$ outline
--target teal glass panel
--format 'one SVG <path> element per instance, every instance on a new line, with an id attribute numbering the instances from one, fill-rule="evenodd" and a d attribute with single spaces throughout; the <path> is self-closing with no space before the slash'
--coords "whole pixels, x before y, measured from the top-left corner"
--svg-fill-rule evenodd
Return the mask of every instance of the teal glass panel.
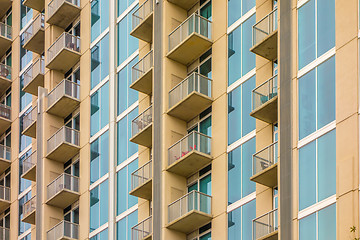
<path id="1" fill-rule="evenodd" d="M 318 240 L 335 240 L 337 239 L 336 234 L 336 227 L 337 229 L 336 220 L 336 204 L 334 204 L 330 206 L 323 209 L 318 212 Z"/>
<path id="2" fill-rule="evenodd" d="M 299 149 L 299 211 L 304 209 L 310 206 L 316 202 L 316 142 L 314 141 Z"/>
<path id="3" fill-rule="evenodd" d="M 313 61 L 316 57 L 316 42 L 315 38 L 316 34 L 315 29 L 315 0 L 311 0 L 304 4 L 298 11 L 298 52 L 299 58 L 298 65 L 299 69 L 301 69 L 308 64 Z"/>
<path id="4" fill-rule="evenodd" d="M 322 55 L 335 46 L 335 0 L 317 0 L 317 55 L 318 57 Z"/>
<path id="5" fill-rule="evenodd" d="M 315 240 L 317 239 L 316 234 L 316 214 L 314 213 L 304 218 L 299 220 L 299 240 Z"/>

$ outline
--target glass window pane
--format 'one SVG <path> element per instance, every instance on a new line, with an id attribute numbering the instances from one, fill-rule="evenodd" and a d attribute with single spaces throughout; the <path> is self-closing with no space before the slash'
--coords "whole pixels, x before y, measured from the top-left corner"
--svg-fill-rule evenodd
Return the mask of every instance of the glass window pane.
<path id="1" fill-rule="evenodd" d="M 246 204 L 241 208 L 243 208 L 242 225 L 242 238 L 243 240 L 248 239 L 252 239 L 252 221 L 256 216 L 256 201 L 254 200 Z"/>
<path id="2" fill-rule="evenodd" d="M 299 149 L 299 211 L 309 206 L 310 206 L 316 202 L 316 142 L 314 141 Z"/>
<path id="3" fill-rule="evenodd" d="M 323 209 L 318 212 L 318 217 L 319 221 L 318 226 L 318 240 L 336 240 L 336 227 L 337 229 L 336 222 L 336 204 L 334 204 L 330 206 Z"/>
<path id="4" fill-rule="evenodd" d="M 318 23 L 317 30 L 317 55 L 318 57 L 322 55 L 335 46 L 335 0 L 317 0 L 317 25 Z"/>
<path id="5" fill-rule="evenodd" d="M 234 150 L 228 153 L 228 205 L 229 205 L 235 202 L 240 199 L 241 199 L 241 191 L 242 181 L 241 174 L 242 170 L 241 161 L 241 147 L 239 147 Z"/>
<path id="6" fill-rule="evenodd" d="M 237 140 L 241 138 L 241 107 L 242 107 L 241 102 L 241 86 L 240 86 L 228 94 L 228 145 L 230 145 L 236 141 Z"/>
<path id="7" fill-rule="evenodd" d="M 314 213 L 304 218 L 299 221 L 299 240 L 316 240 L 316 214 Z"/>
<path id="8" fill-rule="evenodd" d="M 242 133 L 242 137 L 246 135 L 252 131 L 256 128 L 255 124 L 256 124 L 255 118 L 250 116 L 250 114 L 252 110 L 252 91 L 255 87 L 255 79 L 256 77 L 254 76 L 242 84 Z"/>
<path id="9" fill-rule="evenodd" d="M 242 68 L 242 72 L 241 76 L 242 76 L 246 75 L 249 71 L 255 68 L 255 54 L 250 51 L 250 49 L 252 46 L 252 27 L 256 22 L 256 15 L 254 14 L 247 20 L 243 23 L 242 30 L 242 57 L 241 62 Z"/>
<path id="10" fill-rule="evenodd" d="M 255 138 L 254 138 L 243 144 L 242 149 L 242 197 L 244 197 L 255 191 L 256 186 L 255 182 L 251 181 L 250 178 L 252 175 L 252 155 L 255 153 L 256 149 L 256 142 Z M 238 184 L 240 183 L 235 183 Z"/>
<path id="11" fill-rule="evenodd" d="M 229 86 L 241 77 L 241 50 L 242 52 L 241 43 L 241 27 L 238 27 L 232 32 L 228 35 L 228 84 Z"/>

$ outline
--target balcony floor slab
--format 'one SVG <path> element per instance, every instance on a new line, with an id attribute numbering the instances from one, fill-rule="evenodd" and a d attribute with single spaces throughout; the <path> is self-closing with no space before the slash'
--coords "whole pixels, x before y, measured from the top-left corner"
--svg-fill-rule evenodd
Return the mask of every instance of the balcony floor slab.
<path id="1" fill-rule="evenodd" d="M 70 205 L 79 199 L 80 194 L 77 192 L 72 191 L 67 189 L 64 189 L 62 190 L 56 194 L 51 198 L 46 201 L 46 204 L 64 209 L 66 207 Z"/>
<path id="2" fill-rule="evenodd" d="M 256 174 L 251 177 L 250 180 L 255 182 L 259 184 L 265 185 L 265 186 L 273 188 L 273 187 L 277 186 L 277 177 L 278 163 L 276 163 Z"/>
<path id="3" fill-rule="evenodd" d="M 151 67 L 143 76 L 139 78 L 130 85 L 129 87 L 135 90 L 146 94 L 151 95 L 152 91 L 153 73 L 153 67 Z"/>
<path id="4" fill-rule="evenodd" d="M 38 87 L 44 87 L 44 75 L 42 74 L 37 74 L 28 84 L 23 87 L 23 91 L 29 93 L 33 95 L 38 96 Z"/>
<path id="5" fill-rule="evenodd" d="M 22 178 L 32 181 L 36 181 L 36 165 L 35 165 L 32 167 L 27 171 L 21 175 Z"/>
<path id="6" fill-rule="evenodd" d="M 45 32 L 43 28 L 38 31 L 26 42 L 25 42 L 23 47 L 28 50 L 36 53 L 41 54 L 44 52 L 45 40 Z"/>
<path id="7" fill-rule="evenodd" d="M 130 139 L 131 142 L 150 148 L 152 145 L 152 128 L 153 124 L 151 122 L 149 125 L 145 127 L 145 128 Z"/>
<path id="8" fill-rule="evenodd" d="M 130 35 L 146 42 L 150 43 L 152 42 L 153 24 L 153 12 L 151 12 L 141 23 L 130 32 Z"/>
<path id="9" fill-rule="evenodd" d="M 278 34 L 278 30 L 276 30 L 268 36 L 263 40 L 251 48 L 250 51 L 254 53 L 271 61 L 277 59 L 277 52 L 278 46 L 277 48 Z"/>
<path id="10" fill-rule="evenodd" d="M 192 210 L 179 218 L 169 223 L 166 227 L 169 229 L 175 230 L 187 234 L 197 229 L 212 220 L 212 216 L 196 210 Z"/>
<path id="11" fill-rule="evenodd" d="M 134 196 L 148 200 L 151 200 L 152 198 L 152 179 L 148 179 L 145 183 L 141 185 L 129 192 L 129 194 Z"/>
<path id="12" fill-rule="evenodd" d="M 278 96 L 276 96 L 274 97 L 257 108 L 253 110 L 249 115 L 255 118 L 271 124 L 276 122 L 278 118 Z"/>

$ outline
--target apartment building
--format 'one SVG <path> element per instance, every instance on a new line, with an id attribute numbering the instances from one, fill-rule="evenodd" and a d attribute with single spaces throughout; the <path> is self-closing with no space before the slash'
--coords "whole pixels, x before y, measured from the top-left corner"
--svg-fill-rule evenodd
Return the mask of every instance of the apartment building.
<path id="1" fill-rule="evenodd" d="M 0 240 L 57 240 L 61 239 L 98 240 L 289 240 L 356 239 L 359 235 L 359 192 L 360 104 L 359 75 L 360 1 L 355 0 L 59 0 L 0 0 Z"/>

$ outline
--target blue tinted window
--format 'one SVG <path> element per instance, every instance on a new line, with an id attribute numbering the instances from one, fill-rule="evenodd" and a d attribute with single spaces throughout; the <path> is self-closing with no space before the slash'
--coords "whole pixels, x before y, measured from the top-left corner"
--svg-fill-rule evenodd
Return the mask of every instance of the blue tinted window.
<path id="1" fill-rule="evenodd" d="M 99 130 L 106 126 L 109 122 L 109 82 L 105 83 L 100 89 L 91 96 L 91 112 L 90 121 L 91 131 L 90 129 L 91 136 L 95 135 Z"/>
<path id="2" fill-rule="evenodd" d="M 116 239 L 119 240 L 131 240 L 131 228 L 137 224 L 138 222 L 138 212 L 136 209 L 136 211 L 123 218 L 119 221 L 117 223 L 117 235 Z"/>
<path id="3" fill-rule="evenodd" d="M 108 199 L 109 191 L 108 180 L 106 180 L 98 186 L 92 190 L 90 192 L 90 232 L 98 228 L 104 224 L 108 221 Z"/>
<path id="4" fill-rule="evenodd" d="M 118 0 L 118 5 L 117 16 L 119 16 L 135 1 L 133 0 Z"/>
<path id="5" fill-rule="evenodd" d="M 106 229 L 96 235 L 93 237 L 89 239 L 91 240 L 108 240 L 108 229 Z"/>
<path id="6" fill-rule="evenodd" d="M 304 67 L 316 58 L 315 34 L 315 0 L 311 0 L 304 4 L 298 11 L 298 41 L 299 63 L 299 69 Z"/>
<path id="7" fill-rule="evenodd" d="M 24 110 L 26 106 L 28 106 L 32 101 L 32 95 L 28 93 L 22 91 L 22 90 L 24 86 L 24 75 L 21 75 L 20 78 L 20 111 Z"/>
<path id="8" fill-rule="evenodd" d="M 92 89 L 104 79 L 109 73 L 109 35 L 107 34 L 107 35 L 91 49 L 91 89 Z"/>
<path id="9" fill-rule="evenodd" d="M 107 131 L 90 144 L 90 148 L 91 152 L 90 157 L 90 184 L 91 184 L 95 182 L 107 173 L 109 169 L 109 135 L 108 131 Z"/>
<path id="10" fill-rule="evenodd" d="M 25 190 L 30 187 L 32 182 L 29 180 L 19 177 L 19 194 L 23 192 Z M 23 166 L 23 162 L 27 157 L 31 155 L 32 151 L 31 149 L 24 154 L 20 157 L 19 162 L 19 175 L 20 177 L 23 171 L 22 170 Z"/>
<path id="11" fill-rule="evenodd" d="M 315 213 L 314 213 L 302 219 L 300 219 L 299 224 L 299 240 L 316 240 L 316 217 Z"/>
<path id="12" fill-rule="evenodd" d="M 232 24 L 245 14 L 254 7 L 255 7 L 255 0 L 228 0 L 228 26 L 232 25 Z"/>
<path id="13" fill-rule="evenodd" d="M 95 40 L 109 25 L 109 0 L 93 0 L 91 3 L 91 42 Z"/>
<path id="14" fill-rule="evenodd" d="M 30 192 L 24 195 L 19 201 L 19 228 L 18 235 L 20 235 L 22 234 L 26 231 L 31 228 L 31 224 L 23 222 L 21 220 L 23 217 L 23 207 L 26 202 L 31 199 L 32 195 L 31 190 Z"/>
<path id="15" fill-rule="evenodd" d="M 228 214 L 228 240 L 245 240 L 252 239 L 252 221 L 256 216 L 256 201 L 254 200 L 236 209 L 229 213 Z"/>
<path id="16" fill-rule="evenodd" d="M 19 151 L 20 153 L 26 149 L 32 142 L 32 138 L 28 136 L 24 135 L 21 134 L 24 129 L 23 128 L 23 120 L 22 122 L 23 117 L 31 111 L 31 108 L 28 109 L 20 118 L 20 130 L 19 147 Z"/>
<path id="17" fill-rule="evenodd" d="M 20 26 L 21 30 L 24 26 L 26 26 L 27 23 L 31 21 L 33 15 L 33 11 L 32 9 L 27 7 L 22 4 L 25 1 L 23 0 L 21 2 L 21 10 L 20 8 L 21 20 Z"/>
<path id="18" fill-rule="evenodd" d="M 317 42 L 317 55 L 318 57 L 322 55 L 335 46 L 335 0 L 317 0 Z"/>

